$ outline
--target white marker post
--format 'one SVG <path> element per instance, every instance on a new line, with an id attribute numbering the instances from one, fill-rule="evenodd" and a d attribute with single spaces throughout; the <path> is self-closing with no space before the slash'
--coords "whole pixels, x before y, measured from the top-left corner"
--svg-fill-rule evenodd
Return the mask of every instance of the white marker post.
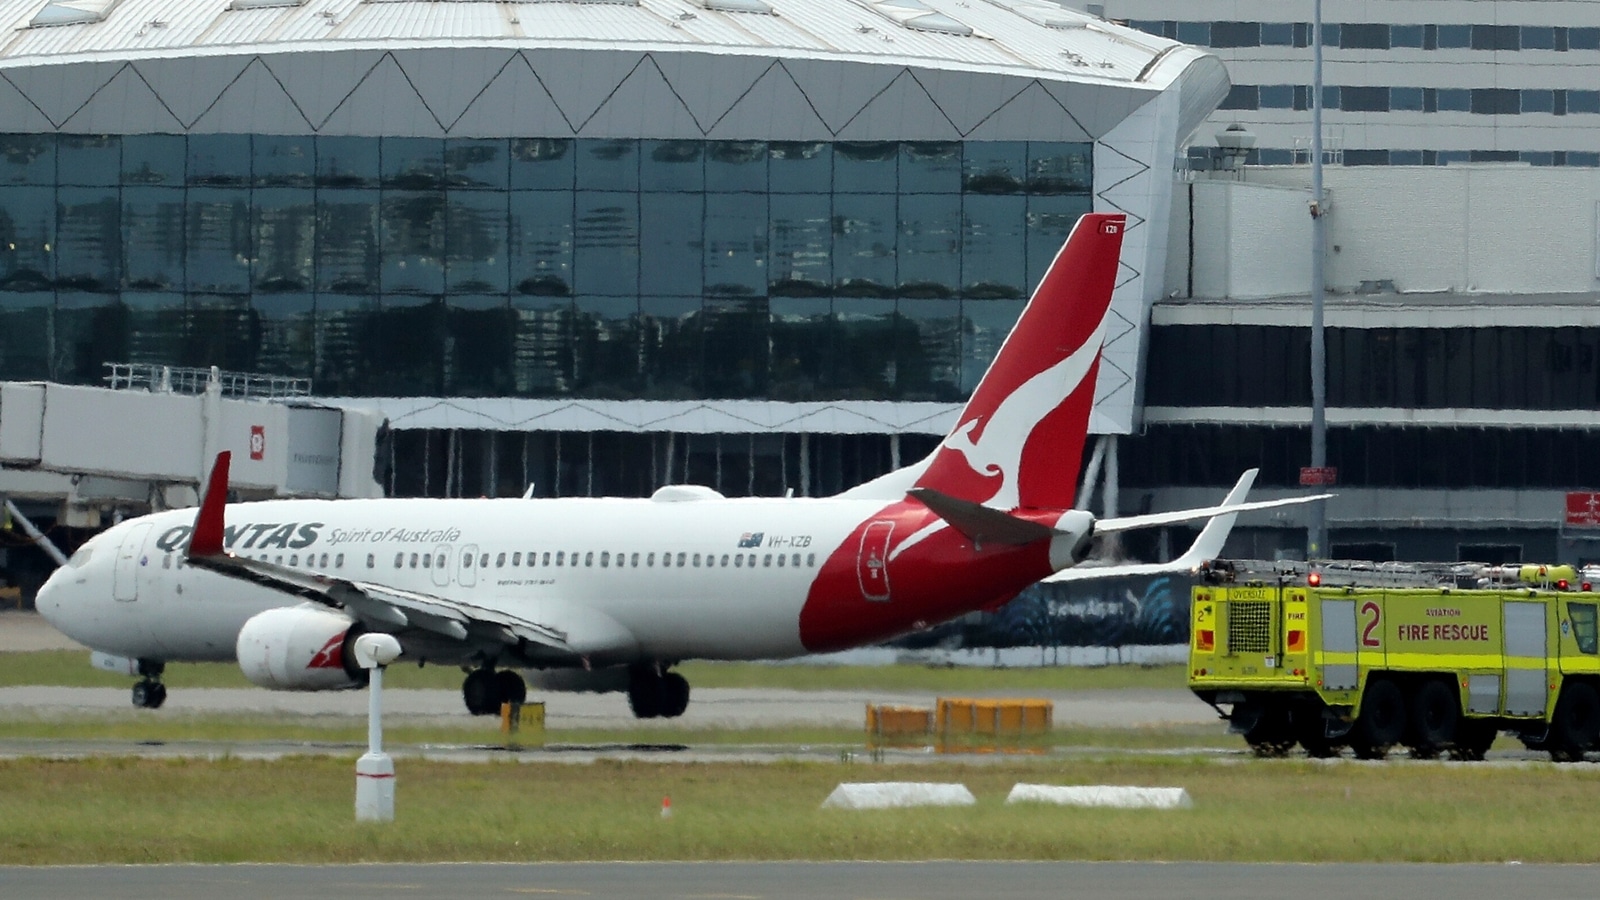
<path id="1" fill-rule="evenodd" d="M 382 751 L 381 701 L 383 668 L 400 655 L 401 649 L 397 640 L 389 634 L 369 633 L 358 637 L 354 643 L 354 655 L 359 666 L 370 671 L 369 704 L 369 750 L 357 760 L 355 810 L 357 821 L 389 822 L 394 820 L 395 775 L 392 759 Z"/>

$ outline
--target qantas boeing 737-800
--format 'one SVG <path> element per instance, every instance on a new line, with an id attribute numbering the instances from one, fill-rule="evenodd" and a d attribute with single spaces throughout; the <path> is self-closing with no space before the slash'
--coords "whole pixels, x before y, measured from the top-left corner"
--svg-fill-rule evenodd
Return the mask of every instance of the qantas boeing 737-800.
<path id="1" fill-rule="evenodd" d="M 1125 221 L 1122 215 L 1090 214 L 1078 222 L 949 434 L 927 459 L 830 498 L 726 498 L 703 486 L 666 486 L 647 499 L 477 499 L 279 500 L 226 505 L 229 454 L 218 454 L 198 512 L 170 511 L 125 521 L 90 540 L 43 586 L 36 605 L 59 630 L 144 676 L 134 689 L 135 704 L 159 707 L 166 694 L 158 676 L 167 661 L 236 660 L 252 683 L 276 689 L 315 690 L 359 687 L 365 675 L 354 663 L 351 643 L 361 632 L 385 632 L 397 637 L 405 660 L 463 666 L 465 705 L 477 714 L 523 698 L 527 687 L 516 669 L 568 669 L 625 682 L 633 712 L 642 717 L 681 715 L 689 700 L 689 685 L 669 668 L 685 659 L 754 660 L 830 651 L 876 642 L 1006 602 L 1029 585 L 1084 559 L 1094 535 L 1200 519 L 1311 499 L 1238 503 L 1239 490 L 1221 507 L 1102 520 L 1072 506 Z"/>

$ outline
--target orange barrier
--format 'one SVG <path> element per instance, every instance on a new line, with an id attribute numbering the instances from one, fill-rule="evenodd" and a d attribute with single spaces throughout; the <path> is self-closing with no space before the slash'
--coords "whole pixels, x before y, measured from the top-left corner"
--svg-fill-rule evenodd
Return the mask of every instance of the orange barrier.
<path id="1" fill-rule="evenodd" d="M 936 705 L 935 730 L 943 740 L 968 735 L 980 735 L 1000 737 L 1021 737 L 1047 734 L 1053 726 L 1053 702 L 1040 699 L 993 699 L 939 698 Z"/>
<path id="2" fill-rule="evenodd" d="M 871 741 L 919 740 L 925 738 L 932 732 L 933 712 L 926 708 L 867 704 L 866 709 L 866 731 Z"/>

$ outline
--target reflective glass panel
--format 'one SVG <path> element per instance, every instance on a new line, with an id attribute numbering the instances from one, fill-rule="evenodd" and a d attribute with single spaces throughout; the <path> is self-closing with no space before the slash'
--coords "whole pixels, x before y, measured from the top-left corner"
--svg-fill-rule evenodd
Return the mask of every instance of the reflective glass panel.
<path id="1" fill-rule="evenodd" d="M 184 282 L 185 212 L 183 189 L 162 187 L 124 187 L 122 191 L 122 261 L 123 285 L 125 289 L 157 291 L 183 287 Z"/>
<path id="2" fill-rule="evenodd" d="M 314 183 L 316 175 L 316 139 L 308 135 L 255 135 L 252 142 L 253 163 L 252 180 L 255 185 L 271 187 L 308 187 Z"/>
<path id="3" fill-rule="evenodd" d="M 375 293 L 379 285 L 380 259 L 378 240 L 378 190 L 334 190 L 319 192 L 317 206 L 317 289 L 321 291 L 365 295 Z"/>
<path id="4" fill-rule="evenodd" d="M 830 364 L 829 389 L 836 396 L 872 398 L 891 398 L 897 377 L 894 342 L 895 322 L 895 301 L 885 299 L 840 297 L 834 300 L 834 326 Z"/>
<path id="5" fill-rule="evenodd" d="M 515 139 L 510 142 L 510 185 L 513 190 L 571 190 L 574 185 L 574 167 L 575 155 L 572 139 Z"/>
<path id="6" fill-rule="evenodd" d="M 383 138 L 380 143 L 381 159 L 381 182 L 383 187 L 412 191 L 427 191 L 444 187 L 444 140 L 429 138 Z"/>
<path id="7" fill-rule="evenodd" d="M 379 233 L 382 252 L 382 289 L 385 294 L 398 293 L 438 294 L 443 291 L 443 263 L 445 252 L 445 198 L 443 192 L 386 190 L 382 192 Z"/>
<path id="8" fill-rule="evenodd" d="M 576 186 L 583 191 L 633 191 L 639 188 L 639 141 L 623 139 L 581 139 L 577 141 Z"/>
<path id="9" fill-rule="evenodd" d="M 1091 188 L 1091 146 L 1083 143 L 1030 142 L 1028 146 L 1028 192 L 1037 195 L 1080 193 L 1087 194 Z"/>
<path id="10" fill-rule="evenodd" d="M 494 293 L 504 295 L 508 288 L 509 264 L 507 248 L 507 195 L 501 192 L 452 190 L 448 196 L 447 223 L 447 259 L 449 292 L 454 293 Z"/>
<path id="11" fill-rule="evenodd" d="M 814 142 L 771 142 L 769 146 L 769 184 L 773 193 L 829 193 L 832 189 L 832 148 L 830 144 Z"/>
<path id="12" fill-rule="evenodd" d="M 380 145 L 377 139 L 362 137 L 319 137 L 316 141 L 316 181 L 319 186 L 336 188 L 377 187 L 380 179 Z"/>
<path id="13" fill-rule="evenodd" d="M 191 185 L 214 186 L 243 186 L 250 184 L 251 140 L 250 135 L 226 134 L 195 134 L 188 137 L 187 183 Z"/>
<path id="14" fill-rule="evenodd" d="M 187 154 L 184 136 L 151 134 L 147 135 L 125 135 L 122 140 L 122 183 L 140 185 L 183 185 Z"/>
<path id="15" fill-rule="evenodd" d="M 896 355 L 896 396 L 902 401 L 959 401 L 962 397 L 959 386 L 961 366 L 961 329 L 960 302 L 956 300 L 902 300 L 898 304 L 899 316 Z"/>
<path id="16" fill-rule="evenodd" d="M 881 195 L 875 194 L 841 195 L 835 197 L 833 220 L 834 250 L 834 274 L 838 293 L 849 296 L 891 296 L 896 282 L 896 240 L 898 229 L 896 218 L 896 199 L 893 194 Z"/>
<path id="17" fill-rule="evenodd" d="M 960 192 L 962 172 L 962 145 L 958 142 L 906 142 L 901 145 L 899 183 L 902 194 L 925 193 L 951 194 Z"/>
<path id="18" fill-rule="evenodd" d="M 699 298 L 647 297 L 640 300 L 640 333 L 645 385 L 642 399 L 691 399 L 700 395 L 701 351 L 701 302 Z"/>
<path id="19" fill-rule="evenodd" d="M 419 296 L 385 295 L 380 309 L 366 319 L 358 344 L 359 351 L 368 356 L 373 377 L 377 378 L 383 389 L 399 396 L 413 395 L 430 396 L 442 391 L 442 355 L 444 340 L 443 303 L 436 298 Z"/>
<path id="20" fill-rule="evenodd" d="M 765 194 L 707 194 L 705 198 L 706 211 L 705 230 L 705 267 L 706 293 L 711 294 L 758 295 L 766 292 L 767 232 L 768 223 L 767 198 Z"/>
<path id="21" fill-rule="evenodd" d="M 637 396 L 643 387 L 638 302 L 635 298 L 581 297 L 576 300 L 573 330 L 574 391 L 585 396 L 619 398 Z"/>
<path id="22" fill-rule="evenodd" d="M 794 402 L 823 399 L 827 396 L 824 384 L 827 380 L 833 328 L 830 299 L 823 297 L 774 297 L 769 302 L 770 363 L 767 396 L 775 400 Z"/>
<path id="23" fill-rule="evenodd" d="M 99 383 L 105 373 L 103 362 L 129 360 L 130 308 L 115 295 L 72 292 L 58 295 L 54 325 L 55 345 L 51 378 L 82 383 Z M 0 294 L 0 304 L 9 303 L 21 297 L 36 297 L 41 295 Z"/>
<path id="24" fill-rule="evenodd" d="M 454 188 L 471 188 L 505 190 L 509 184 L 509 164 L 508 141 L 484 139 L 452 139 L 445 142 L 444 163 L 447 184 Z"/>
<path id="25" fill-rule="evenodd" d="M 284 294 L 259 294 L 251 298 L 251 308 L 259 335 L 258 348 L 253 370 L 268 374 L 310 378 L 314 374 L 315 354 L 315 330 L 314 299 L 310 293 Z"/>
<path id="26" fill-rule="evenodd" d="M 6 185 L 0 187 L 0 290 L 23 291 L 49 290 L 55 274 L 53 263 L 56 217 L 54 188 Z"/>
<path id="27" fill-rule="evenodd" d="M 183 295 L 174 293 L 158 293 L 124 292 L 121 298 L 127 309 L 126 328 L 127 339 L 125 359 L 130 362 L 159 365 L 185 365 L 185 321 L 187 317 Z"/>
<path id="28" fill-rule="evenodd" d="M 794 195 L 774 194 L 769 197 L 770 237 L 769 294 L 773 296 L 827 296 L 832 292 L 833 274 L 832 258 L 833 240 L 832 202 L 828 195 Z"/>
<path id="29" fill-rule="evenodd" d="M 899 148 L 896 142 L 838 142 L 834 148 L 834 192 L 865 193 L 882 193 L 892 196 L 897 192 Z"/>
<path id="30" fill-rule="evenodd" d="M 0 380 L 39 380 L 70 377 L 70 371 L 58 377 L 52 374 L 51 350 L 53 342 L 52 320 L 55 316 L 55 299 L 51 293 L 7 293 L 0 293 Z"/>
<path id="31" fill-rule="evenodd" d="M 768 148 L 764 141 L 712 141 L 707 143 L 706 164 L 706 184 L 710 190 L 720 192 L 767 192 L 767 164 Z"/>
<path id="32" fill-rule="evenodd" d="M 184 348 L 180 362 L 184 366 L 199 367 L 215 366 L 228 371 L 256 371 L 256 345 L 254 318 L 247 296 L 240 295 L 191 294 L 185 306 Z"/>
<path id="33" fill-rule="evenodd" d="M 446 311 L 445 360 L 445 390 L 452 396 L 507 396 L 513 390 L 512 367 L 515 332 L 514 316 L 504 296 L 454 295 L 448 299 Z"/>
<path id="34" fill-rule="evenodd" d="M 58 139 L 58 171 L 61 184 L 95 186 L 115 185 L 119 183 L 121 162 L 121 140 L 118 136 L 78 135 L 61 135 Z"/>
<path id="35" fill-rule="evenodd" d="M 962 305 L 962 359 L 960 392 L 962 396 L 970 395 L 998 352 L 1000 347 L 1021 314 L 1026 301 L 1016 300 L 963 300 Z"/>
<path id="36" fill-rule="evenodd" d="M 520 294 L 540 296 L 568 296 L 572 289 L 572 263 L 574 250 L 573 193 L 569 191 L 512 191 L 510 198 L 509 248 L 511 289 Z"/>
<path id="37" fill-rule="evenodd" d="M 367 355 L 369 325 L 381 313 L 376 296 L 321 294 L 316 299 L 314 348 L 316 353 L 315 383 L 319 392 L 335 395 L 388 394 L 380 369 L 375 368 L 375 360 Z"/>
<path id="38" fill-rule="evenodd" d="M 703 336 L 704 348 L 703 389 L 705 397 L 760 397 L 765 392 L 769 318 L 765 298 L 707 298 L 703 310 Z"/>
<path id="39" fill-rule="evenodd" d="M 902 195 L 899 204 L 898 294 L 903 297 L 938 298 L 957 296 L 960 287 L 961 249 L 961 196 L 952 194 Z"/>
<path id="40" fill-rule="evenodd" d="M 249 290 L 250 276 L 251 229 L 249 191 L 218 188 L 191 188 L 187 193 L 187 250 L 185 262 L 188 289 L 209 292 L 243 292 Z"/>
<path id="41" fill-rule="evenodd" d="M 1025 245 L 1026 197 L 969 195 L 964 198 L 963 223 L 963 290 L 966 295 L 978 299 L 1019 298 L 1025 296 Z"/>
<path id="42" fill-rule="evenodd" d="M 640 179 L 641 189 L 648 191 L 699 192 L 705 189 L 704 142 L 687 140 L 648 140 L 642 142 L 640 163 L 641 169 Z"/>
<path id="43" fill-rule="evenodd" d="M 0 136 L 0 184 L 54 185 L 56 178 L 56 138 L 52 135 L 6 134 Z"/>
<path id="44" fill-rule="evenodd" d="M 550 396 L 570 393 L 572 389 L 572 301 L 564 298 L 531 296 L 513 296 L 512 305 L 514 320 L 513 353 L 513 380 L 516 393 L 526 396 Z"/>
<path id="45" fill-rule="evenodd" d="M 1092 211 L 1092 198 L 1087 195 L 1063 196 L 1029 196 L 1026 224 L 1027 234 L 1027 271 L 1024 283 L 1024 290 L 1030 294 L 1039 283 L 1080 217 Z"/>
<path id="46" fill-rule="evenodd" d="M 574 262 L 574 288 L 577 293 L 616 296 L 637 294 L 639 257 L 638 194 L 619 191 L 580 191 L 575 196 L 576 222 Z"/>
<path id="47" fill-rule="evenodd" d="M 963 186 L 968 193 L 1001 194 L 1019 193 L 1023 190 L 1027 173 L 1026 161 L 1027 151 L 1025 142 L 969 142 L 964 146 L 963 165 Z"/>
<path id="48" fill-rule="evenodd" d="M 58 191 L 58 227 L 56 263 L 56 283 L 59 290 L 114 291 L 120 287 L 119 258 L 121 241 L 120 226 L 121 208 L 118 189 L 114 187 L 62 188 Z"/>
<path id="49" fill-rule="evenodd" d="M 697 296 L 702 295 L 705 266 L 704 216 L 707 200 L 706 195 L 695 193 L 645 193 L 640 195 L 641 232 L 644 237 L 641 249 L 640 292 L 647 294 Z"/>
<path id="50" fill-rule="evenodd" d="M 312 291 L 316 243 L 316 209 L 311 191 L 286 188 L 262 188 L 253 191 L 255 256 L 253 280 L 256 291 L 303 293 Z"/>

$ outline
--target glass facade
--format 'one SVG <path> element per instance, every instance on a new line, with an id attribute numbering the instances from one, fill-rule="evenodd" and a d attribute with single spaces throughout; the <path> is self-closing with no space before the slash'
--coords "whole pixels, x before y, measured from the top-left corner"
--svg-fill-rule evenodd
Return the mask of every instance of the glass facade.
<path id="1" fill-rule="evenodd" d="M 0 135 L 0 378 L 98 383 L 106 361 L 169 364 L 310 377 L 323 395 L 566 396 L 659 399 L 708 398 L 958 400 L 970 391 L 1077 217 L 1091 209 L 1091 144 L 1042 142 L 826 143 L 564 139 L 467 140 L 198 134 L 106 136 Z"/>
<path id="2" fill-rule="evenodd" d="M 1600 328 L 1491 327 L 1487 328 L 1331 328 L 1327 330 L 1327 404 L 1334 407 L 1381 408 L 1536 410 L 1589 410 L 1600 407 Z M 1152 406 L 1304 407 L 1310 404 L 1310 337 L 1308 328 L 1218 325 L 1159 326 L 1152 329 L 1145 401 Z"/>

